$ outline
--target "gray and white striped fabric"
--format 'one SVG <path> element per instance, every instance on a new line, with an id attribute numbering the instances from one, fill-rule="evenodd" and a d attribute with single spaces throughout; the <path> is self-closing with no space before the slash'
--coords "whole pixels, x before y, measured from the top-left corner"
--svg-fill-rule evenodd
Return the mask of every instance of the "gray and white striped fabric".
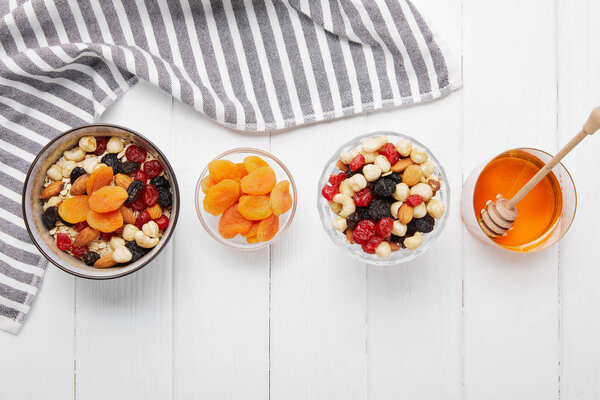
<path id="1" fill-rule="evenodd" d="M 225 126 L 239 130 L 256 131 L 273 130 L 373 110 L 435 99 L 460 86 L 460 73 L 414 6 L 407 0 L 212 0 L 91 0 L 0 0 L 0 200 L 0 328 L 17 333 L 42 281 L 46 263 L 29 240 L 21 216 L 21 189 L 28 166 L 42 146 L 61 131 L 97 120 L 111 103 L 140 79 L 148 81 Z"/>

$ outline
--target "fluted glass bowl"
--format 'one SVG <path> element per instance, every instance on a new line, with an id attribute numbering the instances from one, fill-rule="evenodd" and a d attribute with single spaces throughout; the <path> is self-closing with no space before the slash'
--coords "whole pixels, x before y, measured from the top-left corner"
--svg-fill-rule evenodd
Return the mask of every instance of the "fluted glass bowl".
<path id="1" fill-rule="evenodd" d="M 256 250 L 267 246 L 277 241 L 290 226 L 295 214 L 297 205 L 297 189 L 293 178 L 290 172 L 287 168 L 281 161 L 271 154 L 263 150 L 252 148 L 237 148 L 224 152 L 213 159 L 216 160 L 226 159 L 235 163 L 241 163 L 245 157 L 253 155 L 260 157 L 267 162 L 274 171 L 277 179 L 277 183 L 283 180 L 288 180 L 290 183 L 290 193 L 293 199 L 293 203 L 291 209 L 279 216 L 279 230 L 275 236 L 267 242 L 247 243 L 245 238 L 240 235 L 238 235 L 232 239 L 225 239 L 219 234 L 218 227 L 219 220 L 221 216 L 215 216 L 209 213 L 204 209 L 203 202 L 205 195 L 202 190 L 201 185 L 202 180 L 209 174 L 207 165 L 201 174 L 197 182 L 195 193 L 195 206 L 198 217 L 202 225 L 211 237 L 223 245 L 240 250 Z"/>
<path id="2" fill-rule="evenodd" d="M 323 227 L 332 241 L 340 247 L 345 249 L 354 257 L 365 263 L 384 266 L 401 264 L 412 260 L 427 251 L 443 230 L 449 215 L 450 190 L 444 169 L 429 148 L 414 138 L 400 133 L 385 131 L 379 131 L 358 136 L 346 143 L 336 150 L 326 164 L 319 180 L 317 190 L 317 207 Z M 360 147 L 362 141 L 367 138 L 386 134 L 390 142 L 395 143 L 401 139 L 409 139 L 413 145 L 420 146 L 425 149 L 428 154 L 429 158 L 436 168 L 434 174 L 440 176 L 442 180 L 440 189 L 434 198 L 441 200 L 446 210 L 442 218 L 437 219 L 433 232 L 423 234 L 423 242 L 420 247 L 415 250 L 401 249 L 392 253 L 390 257 L 386 259 L 381 258 L 375 254 L 365 253 L 360 245 L 349 243 L 345 234 L 334 229 L 331 224 L 332 220 L 338 216 L 330 208 L 327 200 L 321 194 L 322 187 L 327 184 L 330 175 L 340 173 L 336 165 L 339 159 L 341 152 Z"/>

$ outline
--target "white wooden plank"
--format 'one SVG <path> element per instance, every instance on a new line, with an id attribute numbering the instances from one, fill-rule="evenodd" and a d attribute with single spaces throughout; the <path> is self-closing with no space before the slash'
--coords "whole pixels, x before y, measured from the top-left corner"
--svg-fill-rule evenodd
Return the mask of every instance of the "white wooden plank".
<path id="1" fill-rule="evenodd" d="M 556 88 L 555 15 L 554 4 L 541 0 L 524 2 L 515 0 L 498 3 L 463 0 L 464 42 L 464 122 L 463 169 L 465 178 L 474 166 L 489 157 L 511 148 L 530 146 L 556 152 Z M 465 274 L 464 305 L 465 331 L 465 397 L 476 399 L 539 398 L 550 399 L 558 398 L 558 355 L 557 246 L 537 254 L 524 255 L 507 253 L 477 241 L 464 229 Z"/>
<path id="2" fill-rule="evenodd" d="M 0 352 L 2 361 L 0 363 L 0 398 L 7 399 L 55 398 L 66 399 L 74 399 L 74 363 L 75 359 L 74 348 L 74 286 L 75 278 L 50 264 L 44 278 L 43 287 L 39 290 L 28 317 L 17 336 L 0 331 Z"/>
<path id="3" fill-rule="evenodd" d="M 316 206 L 318 179 L 326 162 L 342 143 L 368 130 L 366 115 L 356 117 L 299 128 L 272 136 L 271 151 L 284 162 L 292 172 L 298 188 L 299 198 L 297 213 L 290 229 L 280 241 L 272 246 L 271 267 L 271 397 L 281 399 L 366 399 L 366 301 L 365 266 L 332 243 L 322 228 Z"/>
<path id="4" fill-rule="evenodd" d="M 235 251 L 218 243 L 205 232 L 196 215 L 193 202 L 196 183 L 203 169 L 211 159 L 226 150 L 237 147 L 253 147 L 268 150 L 269 135 L 253 136 L 231 131 L 211 121 L 189 107 L 176 103 L 174 110 L 174 144 L 176 151 L 173 161 L 179 181 L 183 206 L 175 238 L 174 257 L 176 266 L 174 272 L 174 398 L 236 399 L 266 399 L 269 392 L 268 332 L 269 326 L 269 249 L 250 252 Z"/>
<path id="5" fill-rule="evenodd" d="M 571 229 L 560 244 L 560 291 L 562 352 L 560 390 L 562 399 L 596 399 L 600 397 L 600 366 L 598 362 L 600 355 L 600 316 L 598 311 L 600 275 L 599 265 L 600 253 L 598 242 L 600 235 L 597 214 L 600 192 L 599 188 L 600 174 L 597 164 L 600 134 L 588 138 L 570 155 L 564 160 L 564 164 L 569 170 L 576 184 L 578 196 L 578 208 L 576 217 Z M 600 105 L 600 55 L 597 50 L 600 45 L 600 28 L 596 17 L 600 12 L 600 4 L 594 1 L 580 2 L 559 1 L 558 5 L 559 117 L 559 143 L 566 143 L 581 127 L 593 107 Z"/>
<path id="6" fill-rule="evenodd" d="M 134 274 L 111 281 L 93 281 L 78 278 L 76 284 L 76 396 L 81 399 L 103 399 L 107 398 L 122 399 L 140 398 L 151 399 L 170 399 L 172 394 L 172 281 L 173 243 L 172 241 L 156 260 Z M 133 129 L 148 137 L 172 160 L 174 154 L 171 141 L 172 101 L 170 96 L 147 84 L 141 84 L 130 91 L 101 119 L 105 122 L 116 123 Z"/>

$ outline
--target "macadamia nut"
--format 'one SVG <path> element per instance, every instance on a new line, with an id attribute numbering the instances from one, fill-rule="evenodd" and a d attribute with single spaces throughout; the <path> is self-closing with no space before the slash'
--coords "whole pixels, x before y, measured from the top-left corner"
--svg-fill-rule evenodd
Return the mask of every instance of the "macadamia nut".
<path id="1" fill-rule="evenodd" d="M 374 165 L 378 166 L 381 170 L 384 173 L 390 171 L 391 167 L 391 165 L 389 161 L 386 156 L 382 155 L 378 155 L 374 161 Z"/>
<path id="2" fill-rule="evenodd" d="M 79 143 L 79 145 L 80 149 L 87 153 L 96 151 L 95 150 L 97 145 L 95 137 L 91 136 L 87 136 L 80 138 Z"/>
<path id="3" fill-rule="evenodd" d="M 401 140 L 397 142 L 395 147 L 399 154 L 403 157 L 407 157 L 410 155 L 412 148 L 412 144 L 409 140 L 405 139 L 401 139 Z"/>
<path id="4" fill-rule="evenodd" d="M 423 183 L 418 183 L 411 188 L 410 189 L 410 195 L 418 195 L 422 197 L 424 202 L 425 202 L 429 201 L 432 197 L 433 195 L 433 191 L 431 187 L 427 184 Z"/>
<path id="5" fill-rule="evenodd" d="M 427 204 L 427 211 L 430 215 L 436 219 L 440 218 L 444 215 L 445 211 L 445 207 L 442 201 L 441 201 L 437 199 L 431 199 Z"/>
<path id="6" fill-rule="evenodd" d="M 424 162 L 428 160 L 428 155 L 426 151 L 422 147 L 416 146 L 417 147 L 413 147 L 410 153 L 410 157 L 413 162 L 417 164 L 425 163 Z"/>
<path id="7" fill-rule="evenodd" d="M 348 180 L 349 185 L 351 189 L 355 192 L 357 192 L 363 189 L 367 186 L 367 181 L 365 177 L 361 174 L 356 174 L 351 177 Z"/>
<path id="8" fill-rule="evenodd" d="M 382 241 L 377 247 L 375 250 L 376 255 L 384 259 L 390 257 L 391 253 L 391 247 L 388 241 Z"/>
<path id="9" fill-rule="evenodd" d="M 356 149 L 350 149 L 352 150 L 342 152 L 340 155 L 340 159 L 344 164 L 348 165 L 354 158 L 360 152 Z"/>
<path id="10" fill-rule="evenodd" d="M 420 163 L 420 167 L 423 173 L 423 176 L 426 178 L 430 177 L 435 171 L 435 167 L 433 163 L 429 160 L 428 160 L 421 164 Z"/>
<path id="11" fill-rule="evenodd" d="M 377 152 L 367 152 L 363 151 L 360 153 L 364 156 L 365 160 L 365 163 L 368 164 L 374 163 L 376 159 L 379 155 Z"/>
<path id="12" fill-rule="evenodd" d="M 62 168 L 56 164 L 54 164 L 49 168 L 47 172 L 47 176 L 52 180 L 56 181 L 61 180 L 63 176 L 62 172 Z"/>
<path id="13" fill-rule="evenodd" d="M 413 209 L 413 218 L 420 218 L 424 217 L 427 213 L 427 211 L 425 203 L 421 203 Z"/>
<path id="14" fill-rule="evenodd" d="M 336 230 L 342 232 L 343 232 L 347 229 L 347 225 L 346 218 L 340 217 L 336 218 L 335 217 L 332 221 L 332 227 Z"/>
<path id="15" fill-rule="evenodd" d="M 382 172 L 380 167 L 377 166 L 372 164 L 368 164 L 363 167 L 363 174 L 367 181 L 372 182 L 376 180 L 380 177 Z"/>
<path id="16" fill-rule="evenodd" d="M 396 185 L 396 189 L 392 197 L 400 202 L 404 202 L 410 193 L 410 189 L 408 185 L 404 183 L 399 183 Z"/>
<path id="17" fill-rule="evenodd" d="M 371 152 L 375 152 L 388 143 L 388 138 L 384 135 L 379 135 L 381 136 L 366 138 L 362 143 L 362 150 L 369 153 Z"/>
<path id="18" fill-rule="evenodd" d="M 111 137 L 109 141 L 108 140 L 106 149 L 108 153 L 118 153 L 122 151 L 124 146 L 123 143 L 120 138 L 116 137 Z"/>
<path id="19" fill-rule="evenodd" d="M 423 236 L 420 232 L 416 232 L 413 236 L 409 237 L 404 240 L 404 244 L 406 248 L 410 250 L 414 250 L 418 248 L 422 244 L 423 240 Z"/>

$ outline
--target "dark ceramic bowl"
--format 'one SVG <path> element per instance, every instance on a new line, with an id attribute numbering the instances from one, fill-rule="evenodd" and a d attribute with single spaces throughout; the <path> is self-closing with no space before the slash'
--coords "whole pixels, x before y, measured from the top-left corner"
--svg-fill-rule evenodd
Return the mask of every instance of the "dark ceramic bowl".
<path id="1" fill-rule="evenodd" d="M 32 241 L 42 254 L 53 264 L 65 271 L 76 276 L 93 279 L 109 279 L 124 276 L 138 270 L 153 260 L 166 245 L 173 233 L 178 219 L 180 200 L 178 184 L 171 166 L 163 153 L 150 141 L 138 133 L 124 127 L 107 124 L 93 124 L 72 129 L 60 135 L 51 141 L 42 149 L 33 162 L 26 176 L 22 197 L 22 208 L 25 224 Z M 158 245 L 153 248 L 144 256 L 138 260 L 127 265 L 104 269 L 98 269 L 86 265 L 80 260 L 65 252 L 58 249 L 54 239 L 42 223 L 41 216 L 43 212 L 42 203 L 39 198 L 41 193 L 48 168 L 62 156 L 63 152 L 77 146 L 79 139 L 84 136 L 115 136 L 123 138 L 145 149 L 157 159 L 163 165 L 171 183 L 173 200 L 169 225 L 165 231 Z"/>

